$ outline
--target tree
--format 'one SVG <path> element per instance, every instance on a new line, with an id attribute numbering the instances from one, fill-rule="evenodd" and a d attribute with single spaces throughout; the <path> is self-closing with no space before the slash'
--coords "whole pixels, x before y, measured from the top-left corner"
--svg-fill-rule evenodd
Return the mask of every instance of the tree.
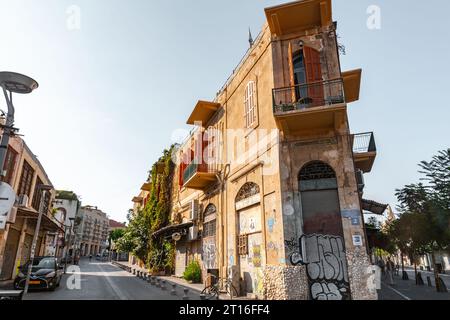
<path id="1" fill-rule="evenodd" d="M 450 149 L 444 151 L 440 151 L 430 162 L 422 161 L 419 165 L 421 169 L 419 172 L 425 176 L 421 179 L 421 183 L 408 185 L 401 189 L 396 191 L 396 195 L 400 203 L 399 208 L 401 215 L 410 214 L 420 215 L 422 220 L 419 230 L 409 230 L 411 237 L 421 238 L 415 242 L 421 243 L 420 248 L 415 248 L 415 255 L 419 252 L 425 252 L 430 254 L 432 258 L 436 287 L 438 291 L 442 290 L 438 272 L 436 265 L 435 252 L 449 250 L 450 246 L 450 153 Z M 417 215 L 414 219 L 418 219 Z"/>

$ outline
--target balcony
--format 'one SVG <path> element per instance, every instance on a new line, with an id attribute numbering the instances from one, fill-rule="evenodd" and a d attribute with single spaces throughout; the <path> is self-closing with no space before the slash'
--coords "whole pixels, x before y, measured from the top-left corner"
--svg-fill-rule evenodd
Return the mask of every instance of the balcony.
<path id="1" fill-rule="evenodd" d="M 194 125 L 201 124 L 201 126 L 206 127 L 209 122 L 219 109 L 220 108 L 220 104 L 214 102 L 202 101 L 200 100 L 195 107 L 187 122 L 187 124 Z"/>
<path id="2" fill-rule="evenodd" d="M 204 163 L 200 164 L 194 162 L 187 166 L 183 173 L 183 186 L 187 188 L 198 190 L 204 190 L 207 186 L 216 181 L 216 175 L 215 170 L 212 170 L 209 165 Z"/>
<path id="3" fill-rule="evenodd" d="M 366 133 L 356 134 L 352 136 L 353 144 L 353 151 L 355 164 L 356 168 L 361 170 L 365 173 L 371 172 L 377 153 L 375 140 L 373 132 Z"/>
<path id="4" fill-rule="evenodd" d="M 287 133 L 300 133 L 320 129 L 334 129 L 346 116 L 346 102 L 344 92 L 344 83 L 343 79 L 335 79 L 282 88 L 273 89 L 273 110 L 277 123 L 281 130 Z"/>

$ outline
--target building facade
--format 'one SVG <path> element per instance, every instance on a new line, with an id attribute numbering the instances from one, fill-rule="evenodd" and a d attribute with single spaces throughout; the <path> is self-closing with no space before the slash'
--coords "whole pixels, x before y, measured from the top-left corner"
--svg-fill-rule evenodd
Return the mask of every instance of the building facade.
<path id="1" fill-rule="evenodd" d="M 348 104 L 358 100 L 362 70 L 341 71 L 339 49 L 330 0 L 304 0 L 265 9 L 267 22 L 230 78 L 212 101 L 199 100 L 186 123 L 196 126 L 194 132 L 178 149 L 173 195 L 173 225 L 156 234 L 176 240 L 175 275 L 181 276 L 189 262 L 196 260 L 201 263 L 205 283 L 209 274 L 231 279 L 241 295 L 270 299 L 317 299 L 342 300 L 377 299 L 376 291 L 368 285 L 371 272 L 363 218 L 363 174 L 371 171 L 376 155 L 375 139 L 373 133 L 353 134 L 350 130 L 347 114 Z M 143 201 L 146 197 L 138 196 L 135 202 Z"/>
<path id="2" fill-rule="evenodd" d="M 80 241 L 78 229 L 80 226 L 81 220 L 76 218 L 81 204 L 79 200 L 77 195 L 73 192 L 69 191 L 58 190 L 56 193 L 56 197 L 54 203 L 55 217 L 58 217 L 59 220 L 64 222 L 63 225 L 65 232 L 60 239 L 60 243 L 65 244 L 61 251 L 61 256 L 65 258 L 67 250 L 68 256 L 72 256 L 74 249 L 79 248 L 80 244 Z"/>
<path id="3" fill-rule="evenodd" d="M 78 211 L 78 215 L 80 222 L 80 226 L 77 233 L 77 238 L 80 239 L 80 244 L 79 248 L 81 256 L 103 254 L 107 249 L 109 245 L 108 240 L 109 220 L 107 214 L 95 207 L 91 206 L 82 206 Z"/>
<path id="4" fill-rule="evenodd" d="M 63 226 L 64 222 L 52 209 L 55 191 L 41 163 L 28 147 L 24 140 L 16 136 L 10 140 L 4 170 L 3 181 L 11 185 L 16 194 L 16 203 L 9 214 L 9 218 L 5 230 L 0 230 L 0 280 L 8 280 L 14 278 L 20 265 L 24 264 L 29 258 L 39 210 L 42 209 L 43 215 L 35 253 L 36 256 L 56 256 L 60 253 L 61 247 L 58 240 L 64 232 Z M 43 185 L 50 186 L 52 190 L 45 192 L 39 187 Z"/>

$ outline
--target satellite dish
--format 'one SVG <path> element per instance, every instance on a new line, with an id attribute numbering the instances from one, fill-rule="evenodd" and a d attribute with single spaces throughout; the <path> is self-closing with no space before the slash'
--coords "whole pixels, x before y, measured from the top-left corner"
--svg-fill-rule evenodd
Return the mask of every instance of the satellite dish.
<path id="1" fill-rule="evenodd" d="M 4 182 L 0 182 L 0 216 L 6 216 L 13 207 L 16 200 L 16 196 L 15 192 L 12 187 L 8 184 Z"/>
<path id="2" fill-rule="evenodd" d="M 175 241 L 180 241 L 182 236 L 181 235 L 180 233 L 175 233 L 172 235 L 172 239 Z"/>

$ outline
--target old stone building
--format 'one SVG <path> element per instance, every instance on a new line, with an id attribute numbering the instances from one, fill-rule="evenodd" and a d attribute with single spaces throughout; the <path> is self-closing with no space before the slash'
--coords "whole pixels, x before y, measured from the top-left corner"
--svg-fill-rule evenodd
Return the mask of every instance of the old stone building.
<path id="1" fill-rule="evenodd" d="M 105 250 L 109 247 L 108 239 L 109 235 L 109 219 L 106 213 L 96 207 L 90 206 L 81 206 L 77 212 L 77 216 L 80 221 L 80 225 L 77 229 L 78 233 L 77 238 L 80 244 L 76 249 L 79 250 L 81 256 L 103 254 Z"/>
<path id="2" fill-rule="evenodd" d="M 303 0 L 265 9 L 267 23 L 229 79 L 212 101 L 199 101 L 186 123 L 197 126 L 192 135 L 180 147 L 177 154 L 178 163 L 173 193 L 173 225 L 161 231 L 158 236 L 173 237 L 176 241 L 175 274 L 180 277 L 191 260 L 201 261 L 204 280 L 210 275 L 231 278 L 241 294 L 270 299 L 376 299 L 376 293 L 368 286 L 370 262 L 366 244 L 363 215 L 363 174 L 371 171 L 376 153 L 373 133 L 354 135 L 350 130 L 347 114 L 348 104 L 358 100 L 362 70 L 341 71 L 336 31 L 337 25 L 333 20 L 331 0 Z M 134 202 L 143 201 L 142 193 Z"/>
<path id="3" fill-rule="evenodd" d="M 5 230 L 0 230 L 0 280 L 10 280 L 16 276 L 19 266 L 27 262 L 30 256 L 33 239 L 40 208 L 43 213 L 40 230 L 36 247 L 35 256 L 55 256 L 61 253 L 62 245 L 58 240 L 64 233 L 64 219 L 52 213 L 53 201 L 55 197 L 55 191 L 50 180 L 41 163 L 36 156 L 19 136 L 15 136 L 10 140 L 5 163 L 3 181 L 8 184 L 14 189 L 16 196 L 16 202 L 13 208 L 9 213 Z M 52 188 L 50 191 L 44 191 L 39 187 L 44 185 Z"/>

